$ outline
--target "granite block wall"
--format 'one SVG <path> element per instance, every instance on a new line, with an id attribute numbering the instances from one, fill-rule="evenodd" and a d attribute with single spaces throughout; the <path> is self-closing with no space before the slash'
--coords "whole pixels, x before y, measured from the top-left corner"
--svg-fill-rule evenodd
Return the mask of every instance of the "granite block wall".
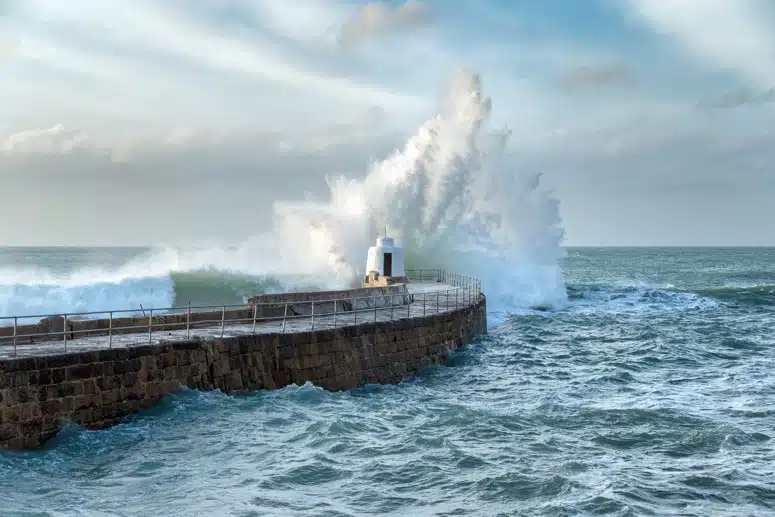
<path id="1" fill-rule="evenodd" d="M 196 339 L 135 347 L 0 361 L 0 449 L 35 449 L 55 435 L 64 422 L 71 421 L 90 429 L 102 429 L 116 424 L 129 414 L 152 406 L 161 398 L 183 387 L 204 390 L 219 389 L 226 392 L 279 388 L 291 384 L 302 384 L 308 381 L 332 391 L 354 388 L 364 383 L 394 383 L 431 365 L 445 361 L 450 353 L 487 331 L 485 296 L 481 296 L 474 304 L 448 313 L 293 334 L 262 334 L 206 340 Z"/>

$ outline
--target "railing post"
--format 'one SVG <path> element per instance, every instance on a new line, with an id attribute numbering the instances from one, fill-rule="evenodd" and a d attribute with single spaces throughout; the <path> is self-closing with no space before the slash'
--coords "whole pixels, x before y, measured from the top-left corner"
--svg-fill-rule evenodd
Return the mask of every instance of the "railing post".
<path id="1" fill-rule="evenodd" d="M 337 328 L 337 304 L 338 306 L 337 300 L 334 300 L 333 322 L 333 327 L 336 328 Z"/>
<path id="2" fill-rule="evenodd" d="M 253 314 L 252 329 L 252 334 L 255 334 L 257 315 L 258 307 L 258 303 L 256 302 L 254 306 Z"/>
<path id="3" fill-rule="evenodd" d="M 282 333 L 285 333 L 286 326 L 286 322 L 288 309 L 288 305 L 289 304 L 285 303 L 283 319 L 282 326 Z"/>
<path id="4" fill-rule="evenodd" d="M 63 317 L 63 339 L 65 353 L 67 350 L 67 315 L 65 314 L 61 317 Z"/>
<path id="5" fill-rule="evenodd" d="M 18 321 L 18 317 L 14 317 L 13 326 L 13 339 L 14 357 L 18 356 L 17 355 L 17 333 Z"/>
<path id="6" fill-rule="evenodd" d="M 221 336 L 219 337 L 223 338 L 224 337 L 225 325 L 225 304 L 222 308 L 221 328 Z"/>
<path id="7" fill-rule="evenodd" d="M 191 302 L 189 299 L 188 304 L 187 310 L 186 329 L 186 336 L 188 340 L 190 338 L 190 334 L 191 312 Z"/>
<path id="8" fill-rule="evenodd" d="M 314 300 L 312 300 L 311 305 L 311 330 L 314 330 L 315 316 L 315 304 Z"/>
<path id="9" fill-rule="evenodd" d="M 445 292 L 445 312 L 449 310 L 449 291 L 448 288 Z"/>
<path id="10" fill-rule="evenodd" d="M 436 313 L 437 315 L 440 311 L 440 292 L 438 291 L 436 291 L 436 299 L 437 297 L 436 304 Z"/>
<path id="11" fill-rule="evenodd" d="M 153 309 L 150 309 L 149 313 L 148 334 L 148 344 L 150 345 L 152 342 L 153 317 Z"/>
<path id="12" fill-rule="evenodd" d="M 112 348 L 112 339 L 113 319 L 113 311 L 109 311 L 109 348 Z"/>
<path id="13" fill-rule="evenodd" d="M 395 296 L 393 293 L 391 296 L 390 294 L 391 303 L 390 301 L 391 306 L 391 310 L 390 319 L 392 322 L 394 319 L 394 314 L 395 300 Z"/>
<path id="14" fill-rule="evenodd" d="M 455 290 L 455 307 L 457 310 L 458 306 L 458 291 L 459 289 L 456 285 Z"/>
<path id="15" fill-rule="evenodd" d="M 373 301 L 374 317 L 374 322 L 376 322 L 377 318 L 377 309 L 376 296 L 374 296 L 372 297 Z"/>
<path id="16" fill-rule="evenodd" d="M 427 293 L 422 293 L 423 295 L 423 316 L 427 315 L 426 314 L 426 301 Z"/>

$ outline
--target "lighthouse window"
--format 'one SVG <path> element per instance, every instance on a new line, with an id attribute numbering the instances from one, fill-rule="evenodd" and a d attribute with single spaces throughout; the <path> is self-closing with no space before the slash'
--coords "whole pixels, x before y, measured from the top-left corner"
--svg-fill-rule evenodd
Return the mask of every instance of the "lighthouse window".
<path id="1" fill-rule="evenodd" d="M 386 276 L 392 276 L 392 253 L 384 253 L 384 260 L 383 275 Z"/>

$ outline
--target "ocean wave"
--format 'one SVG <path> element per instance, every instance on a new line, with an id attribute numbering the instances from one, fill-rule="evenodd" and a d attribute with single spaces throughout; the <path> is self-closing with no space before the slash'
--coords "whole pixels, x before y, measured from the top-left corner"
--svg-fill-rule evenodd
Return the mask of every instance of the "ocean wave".
<path id="1" fill-rule="evenodd" d="M 775 305 L 775 284 L 765 284 L 743 285 L 727 285 L 720 287 L 694 290 L 698 295 L 705 296 L 731 303 L 747 305 L 753 305 L 770 306 Z"/>
<path id="2" fill-rule="evenodd" d="M 525 307 L 560 307 L 566 302 L 565 283 L 559 264 L 563 251 L 558 201 L 541 184 L 541 175 L 517 168 L 506 150 L 510 132 L 488 129 L 492 106 L 477 75 L 462 70 L 454 74 L 437 110 L 400 149 L 371 165 L 361 178 L 328 177 L 329 193 L 327 201 L 276 201 L 272 231 L 252 237 L 237 245 L 208 244 L 192 250 L 169 247 L 152 250 L 120 267 L 107 270 L 96 264 L 64 275 L 38 270 L 0 270 L 0 314 L 64 312 L 172 305 L 193 297 L 210 304 L 240 297 L 278 278 L 288 288 L 295 282 L 291 278 L 333 289 L 353 286 L 363 275 L 367 250 L 384 227 L 405 247 L 408 268 L 443 268 L 479 277 L 492 305 L 506 312 Z M 202 271 L 212 272 L 206 280 Z"/>
<path id="3" fill-rule="evenodd" d="M 775 284 L 726 284 L 715 287 L 695 288 L 680 287 L 673 284 L 655 286 L 644 283 L 621 283 L 617 285 L 595 284 L 571 284 L 567 286 L 569 305 L 569 310 L 584 312 L 599 311 L 613 314 L 716 310 L 733 306 L 775 306 Z"/>
<path id="4" fill-rule="evenodd" d="M 131 277 L 112 272 L 100 275 L 96 270 L 90 278 L 82 272 L 58 279 L 50 276 L 42 276 L 38 279 L 27 278 L 28 283 L 0 284 L 0 316 L 15 316 L 19 317 L 68 313 L 129 310 L 140 312 L 150 309 L 162 310 L 174 307 L 201 306 L 237 305 L 247 303 L 248 298 L 259 294 L 295 290 L 318 290 L 327 286 L 313 278 L 289 276 L 284 277 L 244 274 L 210 268 L 183 272 L 173 272 L 157 276 L 145 276 Z M 104 313 L 85 316 L 103 317 Z"/>
<path id="5" fill-rule="evenodd" d="M 568 287 L 570 303 L 569 310 L 578 313 L 587 313 L 604 312 L 610 314 L 637 314 L 715 310 L 722 306 L 723 302 L 694 292 L 679 290 L 673 287 L 651 287 L 643 285 L 632 285 L 615 287 L 600 285 L 571 285 Z"/>

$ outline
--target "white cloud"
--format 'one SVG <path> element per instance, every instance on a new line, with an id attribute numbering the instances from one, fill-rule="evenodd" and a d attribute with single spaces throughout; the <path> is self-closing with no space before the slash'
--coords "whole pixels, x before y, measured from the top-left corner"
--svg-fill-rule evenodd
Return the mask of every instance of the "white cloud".
<path id="1" fill-rule="evenodd" d="M 113 243 L 171 238 L 179 227 L 155 228 L 137 207 L 150 205 L 157 216 L 172 206 L 206 203 L 209 210 L 197 220 L 195 207 L 189 207 L 187 232 L 250 231 L 256 195 L 267 205 L 283 196 L 324 195 L 324 174 L 342 172 L 355 177 L 403 142 L 434 110 L 440 86 L 458 64 L 478 71 L 493 102 L 492 130 L 511 129 L 512 170 L 540 170 L 560 195 L 570 242 L 599 241 L 617 224 L 636 224 L 644 215 L 629 216 L 616 197 L 640 189 L 657 200 L 679 182 L 704 188 L 734 183 L 734 174 L 747 177 L 744 187 L 764 193 L 769 187 L 761 167 L 773 147 L 773 103 L 765 104 L 774 62 L 759 2 L 629 0 L 630 11 L 656 31 L 644 37 L 613 22 L 596 32 L 618 30 L 617 38 L 642 38 L 617 45 L 565 33 L 562 23 L 552 26 L 555 14 L 546 10 L 538 17 L 520 1 L 493 9 L 489 2 L 434 2 L 432 14 L 418 1 L 379 3 L 356 0 L 225 0 L 216 3 L 205 0 L 27 0 L 13 3 L 0 22 L 2 36 L 21 44 L 0 69 L 0 98 L 4 100 L 0 128 L 0 173 L 5 191 L 13 190 L 23 208 L 32 200 L 44 208 L 68 191 L 68 226 L 57 231 L 58 242 L 92 243 L 103 238 L 89 225 L 121 226 L 111 237 Z M 748 92 L 757 109 L 697 110 L 697 99 L 714 99 L 721 91 Z M 29 232 L 21 227 L 0 234 L 0 243 L 47 242 L 44 228 L 29 223 Z M 115 210 L 96 213 L 88 193 L 116 198 Z M 589 225 L 586 205 L 608 215 Z M 714 103 L 738 104 L 747 97 L 739 92 Z M 246 222 L 231 228 L 228 214 Z M 129 211 L 138 221 L 121 227 Z M 356 53 L 342 47 L 343 42 L 359 47 Z M 738 76 L 729 78 L 717 72 L 731 70 Z M 357 45 L 377 37 L 378 45 Z M 669 211 L 653 217 L 668 221 Z"/>
<path id="2" fill-rule="evenodd" d="M 19 42 L 15 40 L 4 39 L 0 36 L 0 65 L 13 58 L 17 53 L 19 49 Z"/>
<path id="3" fill-rule="evenodd" d="M 279 2 L 272 0 L 256 0 L 248 5 L 252 14 L 273 32 L 285 38 L 299 42 L 336 45 L 338 28 L 345 22 L 350 14 L 349 6 L 336 1 L 316 0 L 310 0 L 299 2 Z"/>
<path id="4" fill-rule="evenodd" d="M 623 63 L 614 63 L 610 64 L 588 65 L 577 66 L 572 68 L 561 77 L 560 82 L 560 87 L 568 91 L 573 91 L 581 89 L 609 86 L 623 86 L 632 84 L 634 80 L 630 67 Z"/>
<path id="5" fill-rule="evenodd" d="M 677 41 L 687 50 L 718 70 L 735 72 L 757 87 L 769 88 L 775 85 L 775 40 L 772 36 L 771 16 L 767 14 L 766 1 L 752 0 L 630 0 L 630 4 L 636 15 L 656 31 Z"/>
<path id="6" fill-rule="evenodd" d="M 66 154 L 81 146 L 85 145 L 89 136 L 82 132 L 65 130 L 64 125 L 58 124 L 46 129 L 35 129 L 25 130 L 8 136 L 0 146 L 0 150 L 6 153 L 59 153 Z"/>
<path id="7" fill-rule="evenodd" d="M 757 105 L 775 102 L 775 88 L 770 88 L 764 91 L 753 91 L 749 89 L 740 89 L 732 90 L 716 96 L 701 99 L 697 104 L 698 109 L 709 109 L 734 108 L 749 105 Z"/>
<path id="8" fill-rule="evenodd" d="M 194 97 L 198 88 L 190 82 L 203 80 L 203 74 L 217 74 L 217 78 L 204 77 L 205 82 L 240 84 L 242 88 L 252 84 L 257 97 L 262 96 L 262 90 L 272 89 L 272 95 L 302 98 L 311 103 L 327 98 L 337 102 L 359 102 L 389 106 L 410 106 L 421 101 L 414 96 L 359 80 L 352 74 L 339 75 L 327 73 L 326 67 L 330 60 L 310 58 L 273 44 L 267 33 L 244 34 L 213 23 L 195 10 L 173 13 L 169 4 L 140 0 L 129 3 L 117 0 L 60 2 L 51 0 L 28 0 L 21 9 L 19 18 L 32 20 L 14 27 L 32 59 L 20 71 L 51 68 L 77 84 L 87 79 L 112 83 L 117 91 L 148 100 L 150 95 Z M 297 13 L 297 7 L 284 14 L 275 7 L 267 10 L 276 19 L 289 19 Z M 34 29 L 44 18 L 48 27 L 46 31 Z M 133 88 L 134 84 L 141 81 L 142 88 Z"/>
<path id="9" fill-rule="evenodd" d="M 431 19 L 429 9 L 419 0 L 407 0 L 396 7 L 382 1 L 372 1 L 359 7 L 353 18 L 347 21 L 342 28 L 340 40 L 344 45 L 354 45 L 368 39 L 403 30 L 420 27 L 427 25 Z"/>

